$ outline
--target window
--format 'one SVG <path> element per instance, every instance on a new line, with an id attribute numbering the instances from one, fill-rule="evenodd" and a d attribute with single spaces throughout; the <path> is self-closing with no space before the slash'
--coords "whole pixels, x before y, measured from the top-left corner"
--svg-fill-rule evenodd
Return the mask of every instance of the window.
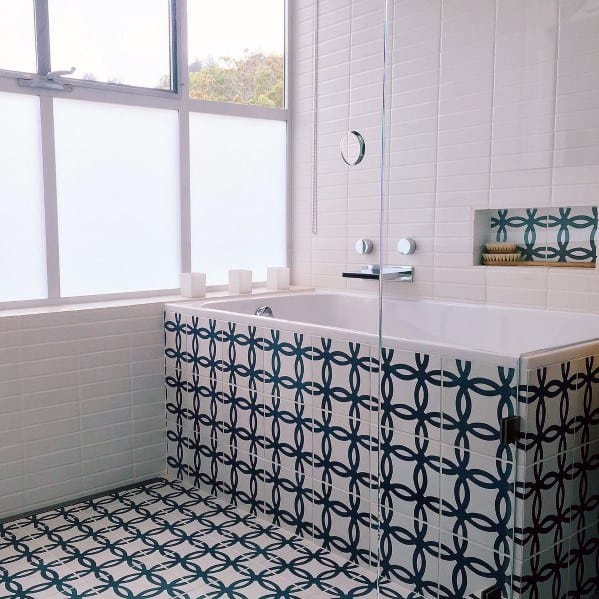
<path id="1" fill-rule="evenodd" d="M 64 297 L 160 289 L 171 289 L 179 286 L 180 252 L 178 147 L 178 120 L 176 111 L 57 99 L 55 103 L 56 159 L 61 290 Z"/>
<path id="2" fill-rule="evenodd" d="M 40 106 L 37 98 L 23 95 L 0 93 L 0 167 L 1 171 L 0 182 L 0 302 L 46 298 L 46 270 L 41 150 L 41 138 L 39 124 Z"/>
<path id="3" fill-rule="evenodd" d="M 203 231 L 202 235 L 192 236 L 192 266 L 195 271 L 206 272 L 208 284 L 223 284 L 227 282 L 228 269 L 234 267 L 254 270 L 254 280 L 266 280 L 266 266 L 283 266 L 286 260 L 285 205 L 280 199 L 285 196 L 286 127 L 284 122 L 196 113 L 191 115 L 190 131 L 191 141 L 191 215 L 192 231 Z M 206 221 L 214 226 L 205 228 Z"/>
<path id="4" fill-rule="evenodd" d="M 50 46 L 52 70 L 63 70 L 75 67 L 75 73 L 69 77 L 85 80 L 171 90 L 172 86 L 170 41 L 171 31 L 170 2 L 166 0 L 103 0 L 95 2 L 76 0 L 49 0 Z"/>
<path id="5" fill-rule="evenodd" d="M 36 72 L 35 40 L 34 13 L 33 0 L 0 0 L 0 69 L 27 72 Z"/>
<path id="6" fill-rule="evenodd" d="M 252 268 L 255 281 L 265 280 L 267 267 L 287 263 L 287 111 L 285 107 L 285 60 L 286 0 L 186 0 L 0 0 L 0 306 L 67 302 L 78 298 L 178 290 L 181 271 L 206 271 L 209 285 L 225 284 L 229 268 Z M 179 35 L 190 44 L 178 44 Z"/>
<path id="7" fill-rule="evenodd" d="M 285 35 L 285 3 L 281 0 L 218 0 L 188 0 L 189 44 L 189 92 L 191 98 L 210 101 L 281 108 L 285 107 L 285 64 L 284 57 Z"/>

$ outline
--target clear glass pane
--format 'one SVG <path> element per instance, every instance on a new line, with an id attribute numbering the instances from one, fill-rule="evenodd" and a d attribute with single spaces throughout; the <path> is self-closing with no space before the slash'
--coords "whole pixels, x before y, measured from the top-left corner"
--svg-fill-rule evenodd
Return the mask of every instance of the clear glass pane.
<path id="1" fill-rule="evenodd" d="M 27 72 L 36 72 L 35 36 L 34 15 L 34 6 L 32 0 L 0 0 L 0 69 Z"/>
<path id="2" fill-rule="evenodd" d="M 285 266 L 286 260 L 286 126 L 284 122 L 194 113 L 190 119 L 191 151 L 191 186 L 192 266 L 194 271 L 206 272 L 209 284 L 226 284 L 229 269 L 238 268 L 253 269 L 255 281 L 265 281 L 267 266 Z"/>
<path id="3" fill-rule="evenodd" d="M 53 70 L 77 68 L 72 78 L 150 88 L 171 89 L 170 42 L 170 9 L 168 0 L 107 0 L 82 2 L 78 0 L 49 0 L 50 33 L 52 65 Z"/>
<path id="4" fill-rule="evenodd" d="M 14 301 L 46 298 L 47 293 L 41 147 L 39 98 L 13 94 L 0 93 L 0 301 Z"/>
<path id="5" fill-rule="evenodd" d="M 180 271 L 179 164 L 178 117 L 176 111 L 81 102 L 57 98 L 55 105 L 56 150 L 61 287 L 63 296 L 74 296 L 178 288 Z"/>
<path id="6" fill-rule="evenodd" d="M 188 0 L 189 76 L 189 90 L 191 98 L 211 101 L 284 108 L 284 90 L 285 0 Z"/>

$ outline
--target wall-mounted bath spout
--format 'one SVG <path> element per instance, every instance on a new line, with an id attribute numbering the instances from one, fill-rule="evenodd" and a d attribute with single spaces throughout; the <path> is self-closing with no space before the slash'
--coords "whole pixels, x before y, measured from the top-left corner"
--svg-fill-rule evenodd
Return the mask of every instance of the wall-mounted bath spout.
<path id="1" fill-rule="evenodd" d="M 414 279 L 414 268 L 411 266 L 383 266 L 382 268 L 377 265 L 368 265 L 362 267 L 360 271 L 354 272 L 343 272 L 342 275 L 345 278 L 351 278 L 377 280 L 381 279 L 385 280 L 401 282 L 407 282 L 412 283 Z"/>

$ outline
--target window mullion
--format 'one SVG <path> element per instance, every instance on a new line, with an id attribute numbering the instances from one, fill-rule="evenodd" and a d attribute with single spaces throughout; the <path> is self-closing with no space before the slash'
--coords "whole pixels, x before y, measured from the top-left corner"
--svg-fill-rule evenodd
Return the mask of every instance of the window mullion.
<path id="1" fill-rule="evenodd" d="M 51 70 L 50 44 L 49 19 L 48 0 L 34 0 L 35 8 L 36 47 L 37 59 L 37 68 L 39 76 L 46 77 Z"/>
<path id="2" fill-rule="evenodd" d="M 45 227 L 46 241 L 46 257 L 48 292 L 48 299 L 55 300 L 61 297 L 60 286 L 58 224 L 56 172 L 54 116 L 53 98 L 49 96 L 40 96 L 40 103 L 42 153 Z"/>
<path id="3" fill-rule="evenodd" d="M 55 146 L 53 103 L 52 94 L 39 93 L 40 103 L 42 156 L 43 172 L 44 206 L 48 300 L 58 300 L 61 294 L 60 289 L 59 254 L 57 200 Z M 40 77 L 46 77 L 51 70 L 49 21 L 48 0 L 34 0 L 35 10 L 37 69 Z"/>
<path id="4" fill-rule="evenodd" d="M 192 271 L 191 256 L 191 206 L 190 183 L 190 144 L 189 121 L 190 107 L 188 83 L 189 79 L 188 70 L 188 53 L 187 0 L 179 0 L 175 3 L 176 39 L 175 49 L 176 53 L 176 71 L 174 79 L 177 83 L 177 89 L 180 98 L 179 119 L 180 149 L 180 179 L 181 201 L 180 208 L 181 230 L 181 272 L 188 272 Z"/>

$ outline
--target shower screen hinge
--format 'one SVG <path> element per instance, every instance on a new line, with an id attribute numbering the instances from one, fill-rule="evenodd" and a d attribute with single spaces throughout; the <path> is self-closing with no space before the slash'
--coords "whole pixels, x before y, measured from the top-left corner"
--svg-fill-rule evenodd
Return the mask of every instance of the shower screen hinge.
<path id="1" fill-rule="evenodd" d="M 510 445 L 516 443 L 517 439 L 520 429 L 520 418 L 517 416 L 511 416 L 501 420 L 501 443 L 506 445 Z M 491 595 L 488 597 L 491 598 L 495 596 Z"/>
<path id="2" fill-rule="evenodd" d="M 502 599 L 501 587 L 495 586 L 490 588 L 483 591 L 480 596 L 480 599 Z"/>

